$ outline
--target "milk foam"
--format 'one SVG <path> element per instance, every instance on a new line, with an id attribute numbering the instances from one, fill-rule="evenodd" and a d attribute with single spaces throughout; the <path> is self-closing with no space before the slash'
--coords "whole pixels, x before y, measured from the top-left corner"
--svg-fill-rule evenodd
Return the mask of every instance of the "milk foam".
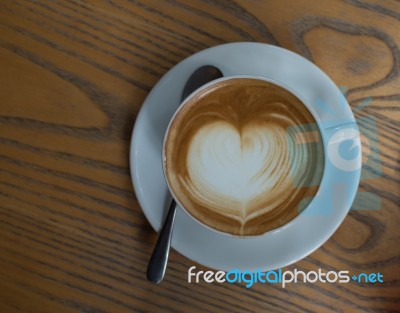
<path id="1" fill-rule="evenodd" d="M 280 226 L 299 214 L 297 204 L 307 195 L 314 195 L 317 189 L 306 186 L 312 178 L 322 178 L 322 166 L 324 162 L 322 139 L 314 146 L 308 143 L 315 141 L 306 125 L 315 121 L 310 113 L 298 99 L 285 90 L 277 86 L 263 81 L 240 78 L 238 84 L 231 82 L 221 84 L 219 92 L 206 91 L 186 107 L 181 110 L 172 124 L 167 137 L 165 149 L 167 179 L 176 197 L 190 214 L 211 227 L 237 235 L 255 235 Z"/>
<path id="2" fill-rule="evenodd" d="M 190 144 L 187 156 L 188 177 L 182 181 L 198 202 L 206 206 L 211 207 L 232 217 L 244 224 L 246 220 L 265 213 L 271 210 L 273 206 L 265 206 L 262 210 L 252 211 L 253 204 L 282 196 L 281 202 L 286 199 L 285 191 L 292 186 L 291 165 L 300 168 L 305 167 L 306 157 L 296 159 L 296 164 L 292 163 L 287 152 L 289 147 L 285 130 L 274 125 L 246 126 L 240 132 L 229 123 L 222 121 L 207 125 L 200 129 L 193 138 Z M 306 151 L 291 151 L 297 155 L 305 156 Z M 300 145 L 295 145 L 293 149 L 305 149 Z"/>

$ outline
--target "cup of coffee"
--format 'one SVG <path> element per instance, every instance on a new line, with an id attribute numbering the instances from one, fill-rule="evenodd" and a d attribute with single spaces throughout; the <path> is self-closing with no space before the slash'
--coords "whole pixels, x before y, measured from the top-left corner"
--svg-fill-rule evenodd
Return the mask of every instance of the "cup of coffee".
<path id="1" fill-rule="evenodd" d="M 172 195 L 179 205 L 195 220 L 208 228 L 225 234 L 243 237 L 260 235 L 279 228 L 289 223 L 304 211 L 317 192 L 322 178 L 325 161 L 323 142 L 319 129 L 318 118 L 301 98 L 287 87 L 275 81 L 266 78 L 254 76 L 232 76 L 216 80 L 198 89 L 185 99 L 171 119 L 164 138 L 163 151 L 163 166 L 165 178 Z"/>

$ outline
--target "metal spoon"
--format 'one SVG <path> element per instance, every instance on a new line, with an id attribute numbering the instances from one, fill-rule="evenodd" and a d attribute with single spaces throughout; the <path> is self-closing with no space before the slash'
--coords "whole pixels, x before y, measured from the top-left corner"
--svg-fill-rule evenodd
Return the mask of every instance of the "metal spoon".
<path id="1" fill-rule="evenodd" d="M 172 199 L 168 213 L 161 230 L 156 244 L 148 264 L 147 271 L 147 279 L 153 283 L 157 283 L 161 282 L 165 274 L 167 265 L 171 241 L 174 222 L 176 211 L 176 203 L 174 199 Z M 211 65 L 207 65 L 199 68 L 190 76 L 183 90 L 181 99 L 182 101 L 194 91 L 198 88 L 207 83 L 216 79 L 223 77 L 222 72 L 217 68 Z"/>

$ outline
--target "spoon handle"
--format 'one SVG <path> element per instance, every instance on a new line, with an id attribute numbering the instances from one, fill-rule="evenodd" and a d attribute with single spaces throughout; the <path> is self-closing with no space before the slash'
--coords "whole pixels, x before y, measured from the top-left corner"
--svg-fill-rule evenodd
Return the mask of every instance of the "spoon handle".
<path id="1" fill-rule="evenodd" d="M 163 278 L 166 270 L 171 242 L 173 226 L 176 213 L 176 204 L 175 200 L 172 200 L 168 213 L 161 230 L 155 247 L 151 256 L 147 269 L 147 279 L 154 283 L 159 283 Z"/>
<path id="2" fill-rule="evenodd" d="M 176 203 L 173 198 L 168 213 L 161 230 L 155 247 L 147 268 L 147 279 L 152 282 L 158 283 L 164 278 L 168 260 L 174 222 L 176 211 Z M 181 101 L 182 101 L 194 91 L 198 88 L 207 83 L 223 76 L 222 72 L 214 66 L 210 65 L 205 65 L 197 69 L 189 78 L 183 90 Z"/>

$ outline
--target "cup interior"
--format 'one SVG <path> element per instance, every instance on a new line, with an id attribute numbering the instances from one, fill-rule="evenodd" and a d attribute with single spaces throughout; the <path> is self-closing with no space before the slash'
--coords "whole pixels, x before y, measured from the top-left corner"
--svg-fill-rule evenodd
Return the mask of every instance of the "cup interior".
<path id="1" fill-rule="evenodd" d="M 166 132 L 164 136 L 162 152 L 162 161 L 164 177 L 173 198 L 189 217 L 201 225 L 215 232 L 224 234 L 224 235 L 242 238 L 251 237 L 255 236 L 239 236 L 216 229 L 204 223 L 192 215 L 179 200 L 173 188 L 170 184 L 167 176 L 166 165 L 167 158 L 166 155 L 166 147 L 168 143 L 168 137 L 172 124 L 180 112 L 185 109 L 188 103 L 189 103 L 206 89 L 212 90 L 213 87 L 225 81 L 237 79 L 254 79 L 270 83 L 284 89 L 301 101 L 301 102 L 311 114 L 316 122 L 315 125 L 310 125 L 310 131 L 316 131 L 319 135 L 319 137 L 322 142 L 324 157 L 322 174 L 318 182 L 313 183 L 318 185 L 318 189 L 315 195 L 309 199 L 305 199 L 298 205 L 303 207 L 300 213 L 286 224 L 268 231 L 266 232 L 272 232 L 279 231 L 280 228 L 287 226 L 287 224 L 291 223 L 307 210 L 307 208 L 312 202 L 314 197 L 319 193 L 320 185 L 323 179 L 327 160 L 325 156 L 326 144 L 322 135 L 323 129 L 321 125 L 321 120 L 314 110 L 312 106 L 307 104 L 297 92 L 293 90 L 288 86 L 280 82 L 266 77 L 247 75 L 234 75 L 236 76 L 223 77 L 215 80 L 202 86 L 196 90 L 185 99 L 181 103 L 170 120 Z"/>

